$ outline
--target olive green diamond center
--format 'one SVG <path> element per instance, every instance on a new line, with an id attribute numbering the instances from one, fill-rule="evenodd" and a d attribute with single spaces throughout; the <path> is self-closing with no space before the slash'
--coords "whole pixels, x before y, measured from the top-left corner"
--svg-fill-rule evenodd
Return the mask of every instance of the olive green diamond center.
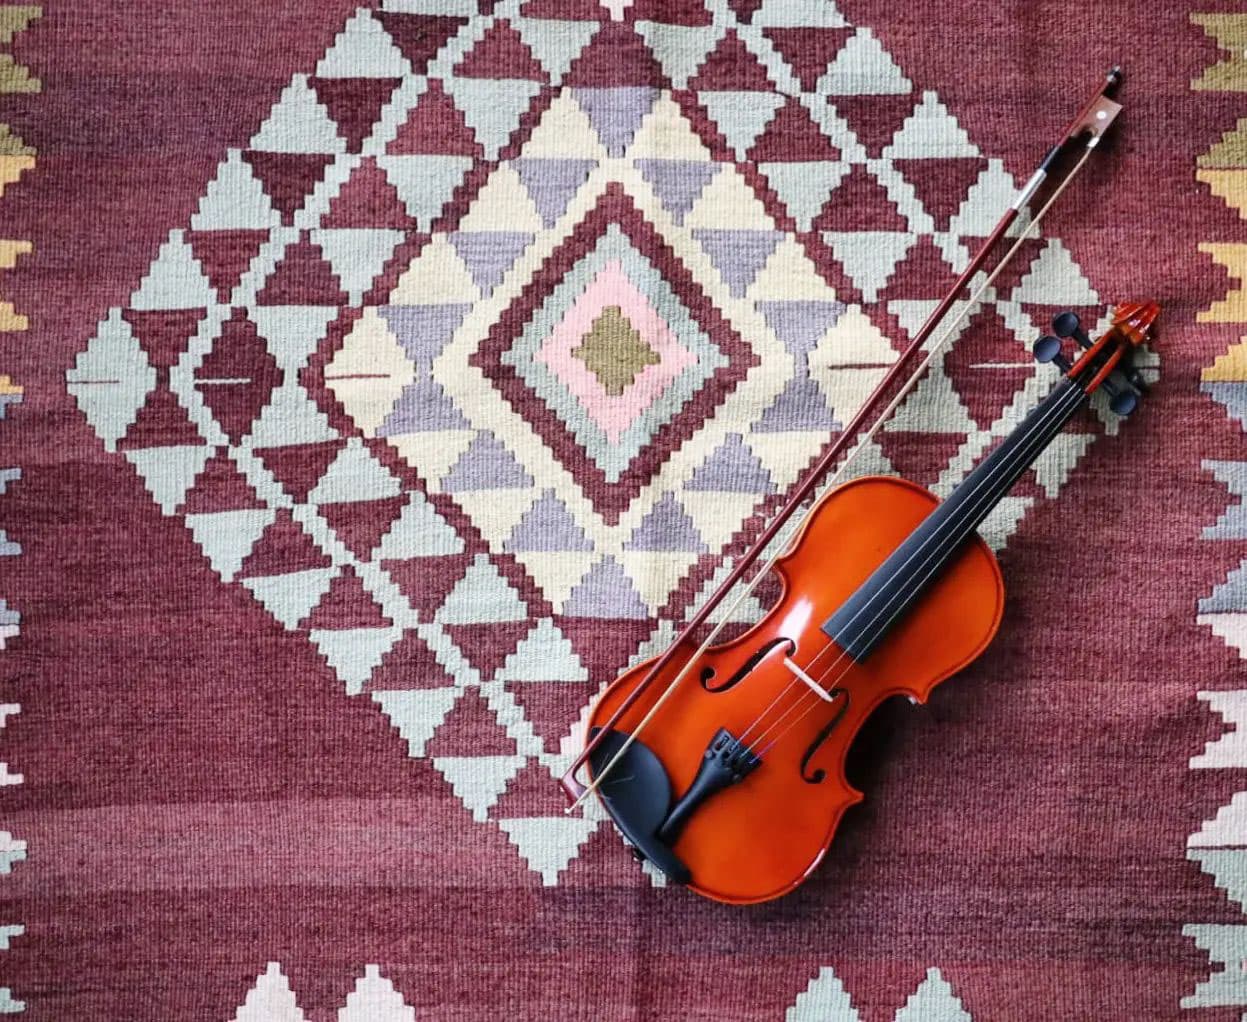
<path id="1" fill-rule="evenodd" d="M 611 305 L 603 309 L 572 354 L 585 364 L 608 394 L 615 397 L 620 396 L 634 381 L 637 375 L 647 366 L 660 363 L 660 357 L 640 335 L 618 306 Z"/>

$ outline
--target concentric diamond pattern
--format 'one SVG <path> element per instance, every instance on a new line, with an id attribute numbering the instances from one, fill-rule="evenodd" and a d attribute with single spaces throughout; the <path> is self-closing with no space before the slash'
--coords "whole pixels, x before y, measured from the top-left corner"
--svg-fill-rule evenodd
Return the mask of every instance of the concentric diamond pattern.
<path id="1" fill-rule="evenodd" d="M 66 379 L 100 442 L 130 462 L 164 514 L 182 519 L 223 583 L 242 587 L 284 627 L 305 636 L 351 696 L 372 699 L 417 758 L 428 759 L 473 822 L 501 829 L 542 883 L 554 884 L 598 830 L 597 818 L 565 818 L 552 780 L 571 755 L 589 697 L 629 660 L 661 647 L 677 618 L 732 554 L 751 518 L 770 507 L 857 408 L 1006 202 L 1014 185 L 999 162 L 980 152 L 933 92 L 916 90 L 868 28 L 850 26 L 828 0 L 763 0 L 745 21 L 718 0 L 660 23 L 626 2 L 570 4 L 582 17 L 538 18 L 549 5 L 507 0 L 385 0 L 376 11 L 360 8 L 309 74 L 294 77 L 245 149 L 228 152 L 186 230 L 174 230 L 125 308 L 108 311 Z M 996 291 L 883 432 L 873 459 L 946 493 L 1051 384 L 1030 366 L 1025 345 L 1053 306 L 1098 307 L 1098 298 L 1059 241 L 1032 242 L 1025 270 Z M 986 529 L 999 546 L 1034 502 L 1055 495 L 1093 436 L 1073 433 L 1057 444 Z"/>

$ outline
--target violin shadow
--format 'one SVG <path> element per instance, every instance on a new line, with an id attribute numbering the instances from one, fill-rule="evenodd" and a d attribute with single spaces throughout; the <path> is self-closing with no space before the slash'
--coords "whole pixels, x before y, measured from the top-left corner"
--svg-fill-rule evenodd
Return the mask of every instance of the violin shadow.
<path id="1" fill-rule="evenodd" d="M 894 749 L 907 730 L 904 723 L 913 710 L 905 698 L 897 695 L 882 702 L 861 726 L 846 755 L 845 772 L 848 782 L 865 795 L 864 800 L 847 810 L 840 824 L 827 858 L 850 864 L 863 843 L 862 834 L 871 827 L 874 817 L 872 806 L 885 773 L 894 766 Z"/>

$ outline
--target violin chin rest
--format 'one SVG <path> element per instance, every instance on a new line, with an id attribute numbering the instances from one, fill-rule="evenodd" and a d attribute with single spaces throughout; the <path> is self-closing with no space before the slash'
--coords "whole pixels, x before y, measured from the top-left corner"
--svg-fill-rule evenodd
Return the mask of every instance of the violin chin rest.
<path id="1" fill-rule="evenodd" d="M 691 871 L 668 845 L 656 835 L 670 811 L 672 799 L 671 783 L 658 757 L 638 739 L 630 744 L 621 761 L 615 765 L 598 790 L 601 801 L 619 829 L 640 855 L 655 865 L 671 880 L 686 885 L 691 879 Z M 589 758 L 594 775 L 612 760 L 628 739 L 625 733 L 611 730 Z"/>

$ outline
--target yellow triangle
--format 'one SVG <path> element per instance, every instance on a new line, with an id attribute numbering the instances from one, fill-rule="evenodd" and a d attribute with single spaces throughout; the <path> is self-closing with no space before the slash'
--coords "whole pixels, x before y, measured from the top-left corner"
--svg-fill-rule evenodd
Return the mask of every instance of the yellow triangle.
<path id="1" fill-rule="evenodd" d="M 474 525 L 494 549 L 502 545 L 540 494 L 535 488 L 504 489 L 488 489 L 465 491 L 458 490 L 452 494 L 454 500 L 467 514 Z M 442 434 L 438 433 L 436 442 L 440 443 Z M 423 434 L 427 444 L 431 435 Z"/>
<path id="2" fill-rule="evenodd" d="M 729 541 L 762 498 L 760 494 L 711 491 L 693 491 L 685 489 L 680 492 L 679 499 L 710 551 L 717 552 Z"/>
<path id="3" fill-rule="evenodd" d="M 510 165 L 502 164 L 495 170 L 473 202 L 468 214 L 457 228 L 462 231 L 517 231 L 535 234 L 543 229 L 543 221 L 516 172 Z"/>
<path id="4" fill-rule="evenodd" d="M 480 296 L 466 266 L 445 236 L 436 235 L 402 275 L 390 297 L 392 304 L 421 304 L 474 303 Z"/>
<path id="5" fill-rule="evenodd" d="M 1238 211 L 1241 218 L 1247 218 L 1247 169 L 1241 170 L 1200 170 L 1195 174 L 1198 180 L 1208 185 L 1212 193 L 1223 200 L 1229 207 Z"/>
<path id="6" fill-rule="evenodd" d="M 7 375 L 0 375 L 0 395 L 22 395 L 24 391 L 23 387 L 13 383 L 12 378 Z"/>
<path id="7" fill-rule="evenodd" d="M 1227 58 L 1207 69 L 1200 78 L 1192 80 L 1191 87 L 1196 90 L 1247 91 L 1247 60 L 1243 57 L 1247 48 L 1247 15 L 1198 13 L 1191 15 L 1190 21 L 1203 27 L 1206 34 L 1216 39 L 1218 46 L 1230 54 Z"/>
<path id="8" fill-rule="evenodd" d="M 0 43 L 6 44 L 11 42 L 17 33 L 25 29 L 29 23 L 40 16 L 42 12 L 40 7 L 32 5 L 14 5 L 10 6 L 0 6 Z"/>
<path id="9" fill-rule="evenodd" d="M 775 226 L 756 195 L 732 165 L 726 163 L 706 188 L 685 219 L 685 226 L 689 228 L 759 230 L 774 230 Z"/>
<path id="10" fill-rule="evenodd" d="M 1247 336 L 1216 359 L 1213 364 L 1205 369 L 1200 378 L 1205 382 L 1240 382 L 1247 381 Z"/>
<path id="11" fill-rule="evenodd" d="M 568 90 L 560 92 L 545 113 L 522 150 L 521 156 L 525 158 L 568 158 L 601 160 L 607 157 L 587 116 L 575 102 Z"/>
<path id="12" fill-rule="evenodd" d="M 1238 121 L 1235 129 L 1224 133 L 1221 140 L 1196 161 L 1198 166 L 1206 168 L 1230 168 L 1247 167 L 1247 117 Z"/>
<path id="13" fill-rule="evenodd" d="M 23 172 L 34 167 L 36 161 L 30 156 L 6 156 L 0 155 L 0 197 L 7 186 L 16 182 Z"/>
<path id="14" fill-rule="evenodd" d="M 668 92 L 664 91 L 644 118 L 638 130 L 628 154 L 631 159 L 649 158 L 709 162 L 710 154 Z"/>
<path id="15" fill-rule="evenodd" d="M 1241 283 L 1247 276 L 1247 244 L 1217 243 L 1200 243 L 1199 250 L 1210 255 L 1216 263 L 1222 265 L 1233 278 Z M 1247 292 L 1241 286 L 1226 295 L 1223 299 L 1197 315 L 1197 320 L 1201 322 L 1247 322 Z"/>
<path id="16" fill-rule="evenodd" d="M 404 434 L 388 437 L 389 442 L 406 462 L 418 471 L 432 489 L 436 489 L 441 478 L 445 476 L 475 439 L 477 432 L 471 429 L 440 431 L 435 434 L 425 433 Z"/>
<path id="17" fill-rule="evenodd" d="M 0 157 L 19 156 L 33 157 L 37 152 L 31 147 L 25 144 L 21 138 L 11 130 L 9 125 L 0 123 Z"/>
<path id="18" fill-rule="evenodd" d="M 0 240 L 0 269 L 10 269 L 15 265 L 19 255 L 28 254 L 34 249 L 30 241 L 6 240 Z"/>
<path id="19" fill-rule="evenodd" d="M 589 570 L 595 555 L 586 551 L 532 551 L 514 553 L 515 558 L 520 562 L 549 602 L 560 612 L 575 586 Z"/>
<path id="20" fill-rule="evenodd" d="M 829 436 L 828 432 L 820 431 L 786 431 L 770 433 L 752 433 L 746 443 L 769 473 L 779 489 L 784 491 L 806 469 Z"/>
<path id="21" fill-rule="evenodd" d="M 23 65 L 17 64 L 11 55 L 5 54 L 0 54 L 0 94 L 13 93 L 36 93 L 41 91 L 41 82 L 36 78 L 30 75 L 28 68 Z"/>
<path id="22" fill-rule="evenodd" d="M 17 313 L 12 304 L 0 302 L 0 332 L 14 332 L 23 331 L 28 328 L 28 321 L 26 317 Z"/>
<path id="23" fill-rule="evenodd" d="M 667 601 L 671 593 L 700 557 L 696 552 L 674 551 L 622 551 L 617 557 L 625 572 L 652 613 L 656 613 Z"/>
<path id="24" fill-rule="evenodd" d="M 834 301 L 836 297 L 834 291 L 818 273 L 804 251 L 794 238 L 786 236 L 776 248 L 748 290 L 747 297 L 752 301 L 799 300 Z"/>

